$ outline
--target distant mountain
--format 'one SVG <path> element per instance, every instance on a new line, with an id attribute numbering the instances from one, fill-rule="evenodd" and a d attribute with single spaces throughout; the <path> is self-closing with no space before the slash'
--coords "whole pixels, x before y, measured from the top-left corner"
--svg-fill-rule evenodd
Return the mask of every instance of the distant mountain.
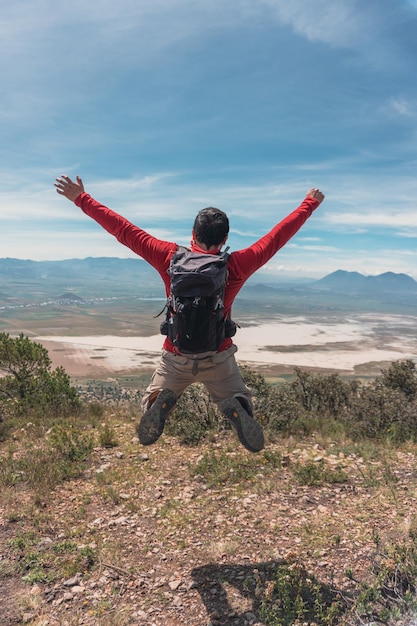
<path id="1" fill-rule="evenodd" d="M 74 302 L 79 298 L 100 297 L 121 297 L 125 294 L 146 297 L 164 296 L 162 281 L 154 268 L 141 258 L 90 257 L 83 259 L 71 259 L 59 261 L 40 261 L 0 258 L 0 299 L 4 304 L 11 298 L 16 301 L 39 299 L 46 297 L 55 301 Z M 265 277 L 259 272 L 243 288 L 239 298 L 252 300 L 261 299 L 265 301 L 282 301 L 283 296 L 294 299 L 313 297 L 325 298 L 329 303 L 329 296 L 339 298 L 348 294 L 358 301 L 365 298 L 394 303 L 398 300 L 397 296 L 402 295 L 401 304 L 406 300 L 411 306 L 417 303 L 417 281 L 405 274 L 388 272 L 375 276 L 367 276 L 357 272 L 338 270 L 315 281 L 289 280 L 273 283 L 270 275 Z"/>
<path id="2" fill-rule="evenodd" d="M 121 284 L 128 284 L 132 282 L 154 286 L 157 273 L 147 262 L 140 258 L 91 257 L 83 259 L 71 259 L 59 261 L 37 261 L 8 258 L 0 258 L 0 289 L 4 284 L 22 281 L 36 281 L 42 283 L 63 283 L 76 284 L 87 281 L 93 281 L 97 284 L 107 282 Z"/>
<path id="3" fill-rule="evenodd" d="M 129 258 L 125 259 L 109 257 L 90 257 L 83 259 L 71 259 L 59 261 L 38 261 L 4 258 L 0 258 L 0 278 L 4 277 L 9 280 L 18 279 L 41 279 L 62 278 L 69 279 L 78 278 L 83 275 L 99 279 L 116 280 L 141 276 L 154 276 L 154 270 L 141 258 Z"/>
<path id="4" fill-rule="evenodd" d="M 10 298 L 17 302 L 29 302 L 47 300 L 59 301 L 68 303 L 71 298 L 75 302 L 74 294 L 87 299 L 98 297 L 122 297 L 126 295 L 135 295 L 139 297 L 157 296 L 164 293 L 162 283 L 156 271 L 140 257 L 134 258 L 90 257 L 83 259 L 71 259 L 59 261 L 39 261 L 4 258 L 0 259 L 0 294 L 0 301 L 5 304 Z M 56 298 L 60 294 L 65 294 L 63 298 Z M 70 298 L 66 294 L 72 294 Z"/>
<path id="5" fill-rule="evenodd" d="M 321 279 L 309 283 L 274 286 L 263 283 L 249 284 L 244 286 L 238 297 L 238 301 L 248 308 L 256 306 L 257 311 L 264 310 L 267 316 L 271 310 L 289 314 L 297 314 L 301 311 L 317 315 L 336 313 L 340 311 L 369 311 L 385 313 L 415 315 L 417 308 L 417 281 L 407 275 L 389 272 L 374 276 L 366 276 L 357 272 L 339 270 L 325 276 Z"/>
<path id="6" fill-rule="evenodd" d="M 357 272 L 350 272 L 342 270 L 338 270 L 309 285 L 313 289 L 327 290 L 340 293 L 359 293 L 363 292 L 370 293 L 390 293 L 417 294 L 417 282 L 411 277 L 405 274 L 389 272 L 374 276 L 366 276 Z"/>
<path id="7" fill-rule="evenodd" d="M 83 303 L 84 299 L 76 294 L 72 293 L 66 293 L 57 297 L 56 300 L 57 302 L 68 303 Z"/>

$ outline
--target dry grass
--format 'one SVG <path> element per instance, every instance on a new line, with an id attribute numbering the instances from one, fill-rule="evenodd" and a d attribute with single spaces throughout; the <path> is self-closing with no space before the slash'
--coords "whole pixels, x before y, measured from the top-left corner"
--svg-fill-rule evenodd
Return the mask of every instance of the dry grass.
<path id="1" fill-rule="evenodd" d="M 241 449 L 231 433 L 220 434 L 196 448 L 187 448 L 166 435 L 152 448 L 139 447 L 130 414 L 119 411 L 73 433 L 71 455 L 64 461 L 70 469 L 74 464 L 79 471 L 57 480 L 58 457 L 49 456 L 49 469 L 39 461 L 51 447 L 51 435 L 36 440 L 30 425 L 15 433 L 14 440 L 1 444 L 0 454 L 7 473 L 2 472 L 0 581 L 5 584 L 14 581 L 13 592 L 0 600 L 0 609 L 16 623 L 25 612 L 33 615 L 32 624 L 169 624 L 204 625 L 214 613 L 219 624 L 245 624 L 250 612 L 267 625 L 280 624 L 276 612 L 277 590 L 285 578 L 281 563 L 296 564 L 300 586 L 310 577 L 345 598 L 359 591 L 365 581 L 373 584 L 376 564 L 393 557 L 384 556 L 396 545 L 411 550 L 416 537 L 417 517 L 416 495 L 417 481 L 416 447 L 391 448 L 364 441 L 360 443 L 315 436 L 306 440 L 282 438 L 268 444 L 264 452 L 254 456 Z M 93 447 L 87 467 L 76 456 L 85 452 L 86 436 L 93 438 Z M 80 581 L 76 594 L 64 582 L 79 573 Z M 69 443 L 61 435 L 60 448 Z"/>

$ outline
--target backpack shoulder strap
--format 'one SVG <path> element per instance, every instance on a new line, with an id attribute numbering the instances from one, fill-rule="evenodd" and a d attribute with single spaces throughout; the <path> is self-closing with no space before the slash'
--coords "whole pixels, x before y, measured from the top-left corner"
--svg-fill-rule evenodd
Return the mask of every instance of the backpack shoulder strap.
<path id="1" fill-rule="evenodd" d="M 220 256 L 224 259 L 226 263 L 227 263 L 230 257 L 231 256 L 229 252 L 228 252 L 230 248 L 231 247 L 227 246 L 224 251 L 223 251 L 218 255 Z"/>

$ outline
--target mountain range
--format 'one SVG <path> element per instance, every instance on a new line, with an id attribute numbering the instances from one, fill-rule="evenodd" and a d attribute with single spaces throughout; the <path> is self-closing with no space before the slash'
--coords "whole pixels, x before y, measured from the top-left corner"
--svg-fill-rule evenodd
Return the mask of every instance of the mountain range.
<path id="1" fill-rule="evenodd" d="M 136 258 L 91 257 L 83 259 L 71 259 L 59 261 L 40 261 L 0 258 L 0 297 L 25 299 L 25 293 L 53 299 L 58 298 L 62 293 L 71 292 L 84 298 L 95 297 L 117 297 L 128 294 L 149 296 L 163 294 L 162 284 L 156 271 L 141 258 Z"/>
<path id="2" fill-rule="evenodd" d="M 165 298 L 162 282 L 155 269 L 140 258 L 88 257 L 84 259 L 71 259 L 59 261 L 40 261 L 0 258 L 0 302 L 5 305 L 33 302 L 50 301 L 75 302 L 80 299 L 133 297 L 146 299 Z M 367 276 L 357 272 L 338 270 L 318 280 L 310 281 L 305 278 L 290 282 L 288 278 L 281 279 L 277 276 L 273 283 L 271 276 L 257 272 L 240 292 L 239 298 L 250 302 L 262 301 L 277 302 L 281 308 L 286 302 L 297 307 L 337 308 L 341 306 L 368 307 L 375 308 L 375 302 L 379 308 L 394 310 L 400 307 L 404 311 L 414 314 L 417 303 L 417 281 L 405 274 L 388 272 L 373 276 Z"/>
<path id="3" fill-rule="evenodd" d="M 310 288 L 353 293 L 368 292 L 410 293 L 417 293 L 417 281 L 408 275 L 401 273 L 386 272 L 375 276 L 367 276 L 357 272 L 351 272 L 342 270 L 338 270 L 309 285 Z"/>
<path id="4" fill-rule="evenodd" d="M 35 280 L 48 281 L 65 280 L 76 281 L 83 278 L 108 281 L 127 282 L 140 279 L 141 283 L 154 281 L 156 274 L 155 270 L 141 258 L 89 257 L 84 259 L 71 259 L 59 261 L 38 261 L 9 258 L 0 258 L 0 286 L 6 282 L 10 283 L 15 280 Z M 318 280 L 308 282 L 306 278 L 292 281 L 294 285 L 302 283 L 307 288 L 324 290 L 356 292 L 366 290 L 396 292 L 417 292 L 417 281 L 408 275 L 401 273 L 387 272 L 374 276 L 364 275 L 358 272 L 339 269 Z M 283 281 L 286 285 L 290 285 L 291 281 L 287 278 Z M 278 277 L 276 282 L 281 283 Z"/>
<path id="5" fill-rule="evenodd" d="M 29 279 L 53 280 L 58 279 L 77 279 L 84 275 L 90 278 L 122 280 L 133 278 L 154 276 L 155 271 L 142 258 L 136 258 L 89 257 L 84 259 L 71 259 L 59 261 L 38 261 L 9 258 L 0 258 L 0 280 Z"/>

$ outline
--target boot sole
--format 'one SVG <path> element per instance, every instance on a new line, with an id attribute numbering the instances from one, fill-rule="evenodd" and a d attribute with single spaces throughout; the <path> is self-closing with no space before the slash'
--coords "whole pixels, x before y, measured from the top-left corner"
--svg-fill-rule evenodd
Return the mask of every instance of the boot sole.
<path id="1" fill-rule="evenodd" d="M 234 427 L 240 442 L 247 449 L 251 452 L 260 452 L 264 447 L 264 436 L 262 428 L 244 409 L 238 400 L 234 399 L 230 399 L 223 402 L 221 406 L 221 410 L 230 421 Z"/>
<path id="2" fill-rule="evenodd" d="M 170 412 L 176 404 L 177 398 L 176 394 L 168 389 L 166 389 L 161 391 L 152 405 L 143 415 L 137 429 L 139 440 L 142 445 L 150 445 L 156 442 L 162 434 L 164 429 L 166 419 Z"/>

